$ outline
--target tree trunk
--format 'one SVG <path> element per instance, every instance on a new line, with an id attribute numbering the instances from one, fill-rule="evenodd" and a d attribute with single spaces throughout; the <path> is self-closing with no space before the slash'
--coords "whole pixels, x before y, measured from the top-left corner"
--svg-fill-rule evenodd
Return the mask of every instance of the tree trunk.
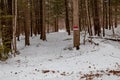
<path id="1" fill-rule="evenodd" d="M 73 26 L 74 24 L 73 28 L 74 32 L 74 37 L 73 35 L 74 39 L 74 42 L 73 40 L 74 44 L 74 48 L 75 46 L 77 50 L 79 50 L 80 42 L 80 33 L 78 25 L 79 27 L 79 14 L 78 10 L 79 12 L 78 5 L 78 0 L 73 0 Z"/>
<path id="2" fill-rule="evenodd" d="M 98 0 L 93 0 L 93 17 L 94 27 L 95 35 L 96 35 L 100 36 L 101 30 L 100 26 L 99 13 L 98 8 L 99 10 L 98 5 Z"/>
<path id="3" fill-rule="evenodd" d="M 4 47 L 4 51 L 1 55 L 0 53 L 0 60 L 6 60 L 8 57 L 8 53 L 12 50 L 11 46 L 12 38 L 12 0 L 6 0 L 8 1 L 2 0 L 1 1 L 1 2 L 0 6 L 2 11 L 1 15 L 2 17 L 1 18 L 2 32 L 2 42 Z"/>
<path id="4" fill-rule="evenodd" d="M 41 18 L 42 22 L 41 20 L 42 24 L 41 22 L 42 25 L 41 28 L 42 26 L 41 30 L 42 28 L 41 32 L 42 30 L 41 34 L 41 38 L 44 42 L 46 39 L 46 25 L 45 18 L 46 20 L 45 11 L 45 0 L 40 0 L 42 1 L 41 10 L 42 8 L 41 15 L 42 20 Z"/>
<path id="5" fill-rule="evenodd" d="M 69 21 L 69 17 L 68 4 L 68 0 L 65 0 L 65 8 L 66 12 L 65 10 L 66 14 L 65 20 L 66 22 L 66 29 L 68 33 L 69 36 L 70 34 L 70 28 Z"/>
<path id="6" fill-rule="evenodd" d="M 117 28 L 118 20 L 118 1 L 116 0 L 115 3 L 116 3 L 115 6 L 115 28 Z"/>
<path id="7" fill-rule="evenodd" d="M 105 36 L 105 5 L 104 0 L 103 1 L 103 36 Z"/>
<path id="8" fill-rule="evenodd" d="M 14 21 L 13 30 L 13 45 L 14 53 L 13 51 L 15 57 L 17 52 L 16 39 L 16 34 L 17 22 L 17 0 L 15 0 L 14 5 L 15 3 L 15 7 L 14 8 L 15 12 L 13 13 L 14 15 L 13 23 Z"/>
<path id="9" fill-rule="evenodd" d="M 29 32 L 30 26 L 30 9 L 28 3 L 30 1 L 26 0 L 23 0 L 25 5 L 25 8 L 24 13 L 25 11 L 24 15 L 25 19 L 24 18 L 25 22 L 25 27 L 24 25 L 25 31 L 25 46 L 29 46 L 30 44 L 29 35 L 30 37 L 30 30 Z"/>

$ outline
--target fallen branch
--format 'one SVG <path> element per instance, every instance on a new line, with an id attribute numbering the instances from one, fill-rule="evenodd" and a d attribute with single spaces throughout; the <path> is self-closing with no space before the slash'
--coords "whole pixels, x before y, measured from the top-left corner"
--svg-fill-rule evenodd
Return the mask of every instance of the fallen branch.
<path id="1" fill-rule="evenodd" d="M 98 46 L 100 44 L 98 43 L 97 43 L 92 40 L 88 40 L 89 42 L 93 44 Z"/>
<path id="2" fill-rule="evenodd" d="M 104 39 L 102 37 L 96 36 L 90 36 L 87 38 L 95 39 L 93 38 L 98 39 Z"/>
<path id="3" fill-rule="evenodd" d="M 92 36 L 87 38 L 91 38 L 94 39 L 92 38 L 100 39 L 104 39 L 114 41 L 120 41 L 120 38 L 109 38 L 103 37 L 105 38 L 101 37 Z"/>
<path id="4" fill-rule="evenodd" d="M 120 41 L 120 39 L 118 37 L 117 39 L 113 38 L 103 38 L 103 39 L 115 41 Z"/>

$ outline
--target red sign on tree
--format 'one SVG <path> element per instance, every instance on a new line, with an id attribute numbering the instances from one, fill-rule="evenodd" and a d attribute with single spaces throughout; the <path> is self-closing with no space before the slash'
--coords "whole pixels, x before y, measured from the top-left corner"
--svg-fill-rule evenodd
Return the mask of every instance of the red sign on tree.
<path id="1" fill-rule="evenodd" d="M 79 27 L 77 26 L 73 26 L 73 30 L 79 30 Z"/>

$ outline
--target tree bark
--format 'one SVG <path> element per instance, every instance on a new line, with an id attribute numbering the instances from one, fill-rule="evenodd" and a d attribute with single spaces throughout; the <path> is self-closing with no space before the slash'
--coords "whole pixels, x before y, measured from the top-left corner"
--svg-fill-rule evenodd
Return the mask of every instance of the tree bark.
<path id="1" fill-rule="evenodd" d="M 77 50 L 79 50 L 80 42 L 80 37 L 79 24 L 79 14 L 78 10 L 79 12 L 78 5 L 78 0 L 73 0 L 73 26 L 74 24 L 73 28 L 74 32 L 74 37 L 73 35 L 74 39 L 74 42 L 73 40 L 74 44 L 74 48 L 75 46 Z M 77 28 L 77 29 L 74 28 L 78 27 Z"/>
<path id="2" fill-rule="evenodd" d="M 24 25 L 25 33 L 25 46 L 29 46 L 30 44 L 29 35 L 30 37 L 30 29 L 29 31 L 30 27 L 30 9 L 28 3 L 30 1 L 26 0 L 23 0 L 23 1 L 25 5 L 24 13 L 25 11 L 24 15 L 25 19 L 24 18 L 25 22 L 25 27 Z"/>
<path id="3" fill-rule="evenodd" d="M 68 5 L 68 0 L 65 0 L 65 8 L 66 12 L 65 10 L 66 14 L 65 20 L 66 22 L 66 29 L 68 33 L 68 35 L 70 35 L 70 31 L 69 18 L 69 13 L 68 8 L 69 10 Z"/>

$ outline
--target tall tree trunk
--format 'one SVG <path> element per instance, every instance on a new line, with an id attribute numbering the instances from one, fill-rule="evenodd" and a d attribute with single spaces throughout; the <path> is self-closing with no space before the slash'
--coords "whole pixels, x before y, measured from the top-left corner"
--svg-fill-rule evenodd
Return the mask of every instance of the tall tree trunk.
<path id="1" fill-rule="evenodd" d="M 2 11 L 1 16 L 2 16 L 1 20 L 2 30 L 2 41 L 4 48 L 4 53 L 2 54 L 0 54 L 0 59 L 2 60 L 6 60 L 8 57 L 8 53 L 12 50 L 11 46 L 12 38 L 12 0 L 8 0 L 4 1 L 6 0 L 1 0 L 1 2 L 0 6 Z"/>
<path id="2" fill-rule="evenodd" d="M 93 35 L 92 28 L 91 18 L 90 7 L 90 0 L 88 2 L 88 7 L 87 5 L 88 9 L 88 13 L 89 25 L 89 33 L 91 37 Z"/>
<path id="3" fill-rule="evenodd" d="M 32 0 L 28 0 L 30 1 L 30 18 L 31 22 L 30 29 L 30 34 L 32 38 L 33 34 L 33 23 L 34 25 L 33 20 L 33 14 L 32 16 L 33 12 L 33 5 Z"/>
<path id="4" fill-rule="evenodd" d="M 58 23 L 58 17 L 55 17 L 55 32 L 58 32 L 58 26 L 59 28 Z"/>
<path id="5" fill-rule="evenodd" d="M 15 9 L 14 7 L 15 12 L 13 13 L 14 15 L 13 23 L 14 21 L 13 30 L 13 45 L 14 53 L 13 51 L 15 57 L 17 52 L 16 39 L 16 34 L 17 22 L 17 0 L 15 0 L 14 5 L 15 3 Z"/>
<path id="6" fill-rule="evenodd" d="M 23 1 L 25 5 L 24 15 L 25 19 L 24 18 L 25 22 L 25 27 L 24 25 L 25 29 L 25 46 L 29 46 L 30 44 L 29 35 L 30 37 L 30 30 L 29 32 L 30 26 L 30 9 L 28 3 L 30 2 L 27 0 L 23 0 Z"/>
<path id="7" fill-rule="evenodd" d="M 111 28 L 112 20 L 111 22 L 112 16 L 112 11 L 111 0 L 109 0 L 109 29 L 111 29 Z"/>
<path id="8" fill-rule="evenodd" d="M 106 21 L 105 28 L 108 29 L 108 4 L 107 0 L 103 3 L 105 3 L 105 13 Z"/>
<path id="9" fill-rule="evenodd" d="M 100 26 L 99 13 L 98 8 L 99 10 L 98 5 L 98 0 L 93 0 L 94 5 L 93 3 L 94 7 L 93 5 L 93 12 L 94 16 L 93 17 L 94 27 L 95 35 L 96 35 L 100 36 L 101 30 Z"/>
<path id="10" fill-rule="evenodd" d="M 69 18 L 69 13 L 68 8 L 69 10 L 68 5 L 68 0 L 65 0 L 65 8 L 66 12 L 65 10 L 66 14 L 65 20 L 66 22 L 66 29 L 68 33 L 68 35 L 70 35 L 70 31 Z"/>
<path id="11" fill-rule="evenodd" d="M 45 9 L 45 0 L 41 0 L 42 2 L 41 9 L 42 9 L 41 13 L 42 23 L 41 22 L 42 26 L 40 27 L 42 27 L 41 38 L 44 42 L 46 39 L 46 25 L 45 18 L 46 20 Z"/>
<path id="12" fill-rule="evenodd" d="M 74 44 L 74 48 L 75 46 L 77 50 L 79 50 L 80 42 L 80 33 L 78 25 L 79 27 L 79 16 L 78 18 L 79 14 L 78 4 L 78 0 L 73 0 L 73 26 L 74 24 L 73 28 L 74 32 L 74 37 L 73 35 L 74 39 L 74 42 L 73 40 Z"/>
<path id="13" fill-rule="evenodd" d="M 48 0 L 48 6 L 49 4 L 48 9 L 48 22 L 47 29 L 47 33 L 51 32 L 50 31 L 50 20 L 49 22 L 50 18 L 50 0 Z"/>
<path id="14" fill-rule="evenodd" d="M 118 0 L 116 0 L 115 3 L 116 3 L 115 6 L 115 28 L 117 28 L 118 20 Z"/>
<path id="15" fill-rule="evenodd" d="M 103 1 L 103 36 L 105 36 L 105 4 L 104 0 Z"/>
<path id="16" fill-rule="evenodd" d="M 17 28 L 16 33 L 17 41 L 20 41 L 20 26 L 21 22 L 20 24 L 20 19 L 21 18 L 17 17 L 17 26 L 16 30 Z M 18 4 L 17 7 L 17 16 L 20 16 Z M 17 1 L 17 5 L 19 2 L 20 1 Z"/>

